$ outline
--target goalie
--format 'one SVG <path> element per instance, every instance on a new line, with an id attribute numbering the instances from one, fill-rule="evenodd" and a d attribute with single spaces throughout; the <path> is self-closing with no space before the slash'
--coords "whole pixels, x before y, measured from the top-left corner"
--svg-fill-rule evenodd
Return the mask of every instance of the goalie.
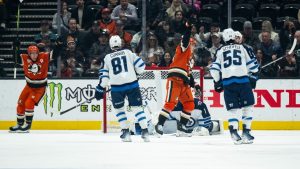
<path id="1" fill-rule="evenodd" d="M 194 99 L 195 109 L 192 111 L 190 120 L 189 121 L 186 126 L 188 130 L 188 132 L 187 133 L 177 132 L 177 128 L 178 122 L 180 118 L 180 114 L 183 108 L 182 103 L 178 102 L 178 103 L 175 108 L 170 114 L 170 119 L 166 120 L 163 126 L 163 133 L 167 134 L 171 134 L 176 133 L 176 136 L 190 136 L 195 135 L 200 136 L 215 135 L 222 134 L 224 129 L 223 130 L 223 125 L 222 121 L 218 120 L 211 120 L 211 117 L 209 112 L 205 103 L 200 100 L 201 95 L 201 91 L 199 90 L 195 90 Z M 141 128 L 138 123 L 135 123 L 131 128 L 131 133 L 137 135 L 141 134 Z M 152 123 L 152 119 L 148 120 L 148 129 L 150 134 L 154 134 L 154 127 Z"/>

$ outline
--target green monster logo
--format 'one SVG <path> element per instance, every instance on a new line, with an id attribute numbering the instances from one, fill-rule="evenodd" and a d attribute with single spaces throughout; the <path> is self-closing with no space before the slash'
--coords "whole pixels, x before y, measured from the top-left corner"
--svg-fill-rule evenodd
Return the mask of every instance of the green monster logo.
<path id="1" fill-rule="evenodd" d="M 62 89 L 63 87 L 61 83 L 59 83 L 55 84 L 54 82 L 50 82 L 49 84 L 48 82 L 48 87 L 50 91 L 50 99 L 49 104 L 51 108 L 54 108 L 54 102 L 56 98 L 55 96 L 57 96 L 57 110 L 59 111 L 61 110 L 61 106 L 62 96 L 61 97 Z M 47 114 L 48 110 L 48 94 L 46 93 L 43 99 L 43 103 L 45 114 Z M 55 93 L 56 90 L 56 95 Z M 56 89 L 57 87 L 57 91 Z"/>

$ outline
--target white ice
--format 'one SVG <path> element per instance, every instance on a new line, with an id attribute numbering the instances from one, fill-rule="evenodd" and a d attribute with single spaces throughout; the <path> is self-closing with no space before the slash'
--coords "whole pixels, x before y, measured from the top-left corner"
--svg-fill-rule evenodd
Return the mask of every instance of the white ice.
<path id="1" fill-rule="evenodd" d="M 216 136 L 197 136 L 189 138 L 178 138 L 174 136 L 164 136 L 161 138 L 151 137 L 151 143 L 144 143 L 139 136 L 133 136 L 133 143 L 123 143 L 119 138 L 118 134 L 103 134 L 99 131 L 32 131 L 26 134 L 13 134 L 6 131 L 0 131 L 0 169 L 102 169 L 205 169 L 295 169 L 300 168 L 300 131 L 252 131 L 256 138 L 254 144 L 250 145 L 233 145 L 228 133 Z"/>

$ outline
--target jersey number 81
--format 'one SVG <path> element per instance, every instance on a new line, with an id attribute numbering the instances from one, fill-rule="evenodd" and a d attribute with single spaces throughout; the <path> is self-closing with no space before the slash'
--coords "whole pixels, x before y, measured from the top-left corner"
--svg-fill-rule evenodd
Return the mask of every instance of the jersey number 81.
<path id="1" fill-rule="evenodd" d="M 127 72 L 128 72 L 127 63 L 126 56 L 120 56 L 122 57 L 117 57 L 112 59 L 111 62 L 112 68 L 113 66 L 113 71 L 114 75 L 116 75 L 122 72 L 123 71 L 123 67 L 124 67 L 124 71 Z"/>

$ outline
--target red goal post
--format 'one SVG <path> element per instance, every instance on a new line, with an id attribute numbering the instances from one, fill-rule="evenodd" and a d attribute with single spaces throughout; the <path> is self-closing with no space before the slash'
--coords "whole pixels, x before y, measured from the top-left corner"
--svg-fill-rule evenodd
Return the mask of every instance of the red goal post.
<path id="1" fill-rule="evenodd" d="M 166 81 L 167 77 L 168 69 L 167 67 L 146 67 L 146 71 L 139 76 L 139 84 L 142 96 L 144 109 L 148 118 L 151 118 L 155 114 L 159 112 L 164 104 L 164 100 L 166 91 L 165 86 L 166 88 Z M 103 124 L 102 128 L 104 133 L 111 132 L 120 131 L 119 125 L 115 116 L 112 105 L 110 92 L 109 91 L 103 99 L 103 112 L 102 110 L 103 116 Z M 201 67 L 194 67 L 192 73 L 196 83 L 200 84 L 202 92 L 203 94 L 204 73 L 204 69 Z M 125 101 L 125 107 L 126 113 L 130 122 L 133 123 L 134 116 L 133 113 L 130 113 L 130 108 L 127 101 Z"/>

